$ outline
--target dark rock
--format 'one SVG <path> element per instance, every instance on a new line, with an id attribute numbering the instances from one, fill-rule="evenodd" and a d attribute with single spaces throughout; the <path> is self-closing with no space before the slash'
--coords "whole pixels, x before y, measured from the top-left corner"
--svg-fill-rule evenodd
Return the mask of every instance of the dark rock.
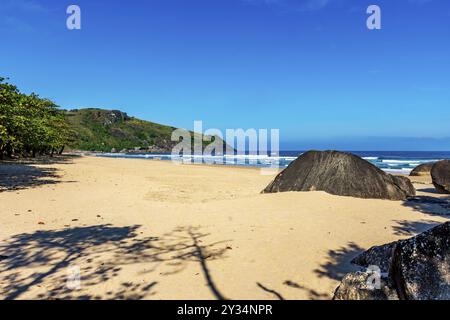
<path id="1" fill-rule="evenodd" d="M 109 133 L 114 137 L 124 139 L 132 139 L 132 137 L 126 132 L 119 128 L 111 128 L 110 130 L 109 128 Z"/>
<path id="2" fill-rule="evenodd" d="M 410 176 L 416 176 L 429 175 L 433 166 L 436 163 L 432 162 L 428 162 L 430 163 L 425 163 L 421 164 L 416 167 L 411 171 Z"/>
<path id="3" fill-rule="evenodd" d="M 343 279 L 341 283 L 334 293 L 333 300 L 398 300 L 398 296 L 389 279 L 385 277 L 380 277 L 380 288 L 373 287 L 373 273 L 356 272 L 347 274 Z"/>
<path id="4" fill-rule="evenodd" d="M 416 191 L 410 180 L 407 177 L 403 176 L 397 176 L 391 175 L 393 179 L 395 184 L 402 190 L 405 191 L 408 196 L 409 197 L 414 196 L 416 195 Z"/>
<path id="5" fill-rule="evenodd" d="M 103 125 L 108 126 L 113 124 L 116 123 L 122 122 L 130 119 L 130 117 L 124 112 L 117 110 L 103 110 L 97 109 L 99 110 L 94 110 L 93 117 L 96 119 L 102 119 L 103 121 Z"/>
<path id="6" fill-rule="evenodd" d="M 270 193 L 294 191 L 325 191 L 331 194 L 345 196 L 350 196 L 364 198 L 386 199 L 395 200 L 404 200 L 408 197 L 415 195 L 415 190 L 410 181 L 387 174 L 372 164 L 352 154 L 333 151 L 310 151 L 303 154 L 278 175 L 266 188 L 262 193 Z"/>
<path id="7" fill-rule="evenodd" d="M 385 245 L 377 246 L 372 247 L 352 260 L 351 263 L 364 267 L 368 267 L 374 265 L 379 267 L 382 273 L 386 273 L 389 272 L 390 267 L 394 249 L 395 249 L 397 242 L 393 242 Z"/>
<path id="8" fill-rule="evenodd" d="M 444 193 L 450 193 L 450 160 L 443 160 L 434 164 L 431 170 L 431 174 L 433 183 L 437 191 Z"/>
<path id="9" fill-rule="evenodd" d="M 450 222 L 447 222 L 407 240 L 399 241 L 394 251 L 392 262 L 390 275 L 394 283 L 400 298 L 414 300 L 450 300 Z"/>
<path id="10" fill-rule="evenodd" d="M 413 300 L 450 300 L 450 221 L 411 238 L 381 246 L 373 247 L 351 261 L 363 267 L 378 266 L 381 274 L 380 289 L 374 290 L 370 288 L 369 276 L 374 274 L 358 272 L 347 274 L 335 292 L 334 300 L 346 300 L 363 299 L 367 300 L 382 299 L 396 299 L 394 298 Z"/>

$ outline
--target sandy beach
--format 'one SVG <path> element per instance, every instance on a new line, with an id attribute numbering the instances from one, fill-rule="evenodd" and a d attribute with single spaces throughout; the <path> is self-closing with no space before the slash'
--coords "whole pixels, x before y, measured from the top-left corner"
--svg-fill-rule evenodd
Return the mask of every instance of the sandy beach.
<path id="1" fill-rule="evenodd" d="M 56 159 L 50 163 L 34 165 L 0 164 L 1 185 L 0 190 L 0 299 L 279 299 L 330 299 L 344 274 L 358 269 L 349 263 L 352 258 L 370 247 L 410 237 L 448 219 L 435 214 L 443 210 L 438 206 L 406 203 L 402 201 L 372 200 L 333 196 L 323 192 L 293 192 L 274 194 L 260 193 L 275 176 L 260 175 L 259 169 L 197 165 L 178 165 L 165 161 L 80 157 Z M 437 197 L 429 177 L 413 177 L 413 182 L 420 196 Z M 75 288 L 68 287 L 67 279 L 75 270 L 80 270 L 80 285 Z"/>

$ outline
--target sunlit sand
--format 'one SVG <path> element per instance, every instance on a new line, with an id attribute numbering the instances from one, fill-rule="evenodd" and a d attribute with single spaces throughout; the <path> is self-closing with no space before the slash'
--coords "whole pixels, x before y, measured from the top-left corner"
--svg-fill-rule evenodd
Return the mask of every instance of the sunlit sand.
<path id="1" fill-rule="evenodd" d="M 370 200 L 334 196 L 321 192 L 295 192 L 272 194 L 259 193 L 275 176 L 261 174 L 260 169 L 198 165 L 175 165 L 168 161 L 159 161 L 81 157 L 31 167 L 18 165 L 13 172 L 4 165 L 1 174 L 13 174 L 18 182 L 15 187 L 2 185 L 0 196 L 2 223 L 0 229 L 0 298 L 33 299 L 41 298 L 104 299 L 114 298 L 145 299 L 330 299 L 344 274 L 357 269 L 349 263 L 352 258 L 369 247 L 409 237 L 447 219 L 435 214 L 440 209 L 432 206 L 411 205 L 401 201 Z M 428 177 L 414 177 L 414 181 L 419 195 L 436 196 Z M 68 271 L 80 269 L 80 286 L 74 289 L 67 286 Z M 20 180 L 18 172 L 27 169 L 34 173 Z"/>

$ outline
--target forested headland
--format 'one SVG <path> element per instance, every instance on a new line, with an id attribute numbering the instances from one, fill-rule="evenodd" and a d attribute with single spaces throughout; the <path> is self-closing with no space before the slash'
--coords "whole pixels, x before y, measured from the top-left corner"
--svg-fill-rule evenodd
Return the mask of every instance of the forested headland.
<path id="1" fill-rule="evenodd" d="M 0 77 L 0 159 L 20 157 L 52 156 L 66 151 L 123 152 L 171 153 L 172 148 L 179 142 L 171 140 L 172 132 L 177 128 L 132 117 L 119 110 L 110 110 L 95 108 L 88 108 L 68 110 L 61 109 L 57 104 L 36 94 L 26 94 L 20 91 L 18 87 L 8 82 L 8 79 Z M 210 142 L 203 141 L 203 148 Z"/>

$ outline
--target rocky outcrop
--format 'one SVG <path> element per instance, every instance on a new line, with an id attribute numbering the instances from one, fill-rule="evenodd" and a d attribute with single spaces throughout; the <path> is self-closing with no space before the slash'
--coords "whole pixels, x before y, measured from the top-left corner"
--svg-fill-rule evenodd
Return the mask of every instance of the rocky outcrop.
<path id="1" fill-rule="evenodd" d="M 403 176 L 388 175 L 391 176 L 395 184 L 403 191 L 404 191 L 407 197 L 412 197 L 416 195 L 416 191 L 411 181 L 407 177 Z"/>
<path id="2" fill-rule="evenodd" d="M 369 162 L 352 154 L 335 151 L 310 151 L 303 154 L 293 162 L 274 179 L 266 188 L 262 193 L 271 193 L 293 191 L 324 191 L 334 195 L 349 196 L 364 198 L 386 199 L 393 200 L 402 200 L 415 195 L 415 190 L 410 181 L 405 177 L 395 177 L 384 172 Z"/>
<path id="3" fill-rule="evenodd" d="M 450 160 L 443 160 L 434 164 L 431 170 L 431 174 L 433 183 L 437 191 L 444 193 L 450 193 Z"/>
<path id="4" fill-rule="evenodd" d="M 381 272 L 385 273 L 389 272 L 389 271 L 394 250 L 396 246 L 397 242 L 393 242 L 388 244 L 379 246 L 375 246 L 369 249 L 352 260 L 351 263 L 355 264 L 359 266 L 366 267 L 372 266 L 374 265 L 380 268 Z"/>
<path id="5" fill-rule="evenodd" d="M 450 222 L 448 222 L 408 240 L 400 241 L 397 244 L 392 258 L 391 271 L 391 277 L 397 289 L 400 299 L 417 300 L 450 300 Z"/>
<path id="6" fill-rule="evenodd" d="M 450 300 L 450 221 L 406 240 L 402 240 L 382 246 L 373 247 L 356 258 L 351 262 L 365 267 L 376 266 L 381 270 L 380 288 L 374 288 L 370 286 L 369 276 L 373 276 L 373 273 L 367 273 L 359 272 L 346 275 L 335 293 L 334 299 L 344 300 L 365 299 L 392 299 L 396 298 L 406 300 Z M 389 274 L 383 274 L 386 270 Z"/>
<path id="7" fill-rule="evenodd" d="M 425 163 L 421 164 L 416 167 L 411 171 L 410 176 L 416 176 L 429 175 L 433 166 L 436 163 L 432 162 L 428 162 L 430 163 Z"/>
<path id="8" fill-rule="evenodd" d="M 350 273 L 345 276 L 339 286 L 335 291 L 333 300 L 398 300 L 398 296 L 395 289 L 387 277 L 381 277 L 379 280 L 379 286 L 376 285 L 373 280 L 373 274 L 364 272 L 356 272 L 354 273 Z"/>
<path id="9" fill-rule="evenodd" d="M 113 110 L 106 112 L 107 113 L 98 112 L 98 117 L 102 117 L 103 115 L 103 125 L 107 126 L 113 124 L 125 121 L 130 119 L 130 118 L 127 114 L 127 113 L 117 110 Z"/>

